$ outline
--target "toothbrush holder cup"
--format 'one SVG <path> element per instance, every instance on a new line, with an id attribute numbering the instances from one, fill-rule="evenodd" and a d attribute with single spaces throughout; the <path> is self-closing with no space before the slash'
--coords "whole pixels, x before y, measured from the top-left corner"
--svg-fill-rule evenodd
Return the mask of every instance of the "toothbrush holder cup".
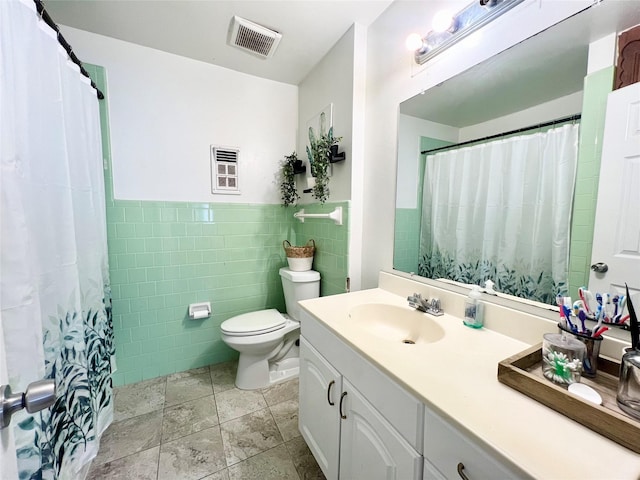
<path id="1" fill-rule="evenodd" d="M 574 332 L 558 324 L 558 327 L 562 335 L 570 336 L 582 342 L 586 346 L 586 351 L 583 362 L 582 376 L 594 378 L 597 372 L 600 347 L 603 339 L 602 335 L 595 337 L 591 337 L 591 331 L 588 330 L 584 333 Z"/>

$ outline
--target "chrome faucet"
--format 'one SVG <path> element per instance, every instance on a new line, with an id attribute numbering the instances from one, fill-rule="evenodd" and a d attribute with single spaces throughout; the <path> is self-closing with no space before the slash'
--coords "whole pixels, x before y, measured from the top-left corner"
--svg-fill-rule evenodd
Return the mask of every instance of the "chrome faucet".
<path id="1" fill-rule="evenodd" d="M 421 294 L 415 293 L 407 298 L 408 302 L 411 307 L 423 312 L 436 316 L 440 316 L 444 314 L 444 312 L 441 308 L 441 305 L 439 299 L 434 298 L 430 300 L 422 298 Z"/>
<path id="2" fill-rule="evenodd" d="M 411 307 L 421 311 L 426 312 L 430 305 L 429 304 L 428 299 L 423 299 L 420 293 L 415 293 L 407 298 L 408 302 Z"/>

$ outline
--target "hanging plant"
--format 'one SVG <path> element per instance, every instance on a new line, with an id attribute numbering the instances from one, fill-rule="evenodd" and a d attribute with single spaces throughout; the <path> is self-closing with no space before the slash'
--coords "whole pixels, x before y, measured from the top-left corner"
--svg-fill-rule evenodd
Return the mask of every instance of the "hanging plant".
<path id="1" fill-rule="evenodd" d="M 312 176 L 315 177 L 315 184 L 312 190 L 312 196 L 318 200 L 322 205 L 328 198 L 330 193 L 328 185 L 329 181 L 328 170 L 330 163 L 331 147 L 337 145 L 342 139 L 342 137 L 333 137 L 333 127 L 330 127 L 326 134 L 321 129 L 320 136 L 316 138 L 313 128 L 309 127 L 309 144 L 306 149 Z"/>
<path id="2" fill-rule="evenodd" d="M 295 177 L 296 169 L 301 163 L 294 151 L 291 155 L 285 157 L 281 164 L 281 176 L 282 176 L 280 185 L 282 204 L 284 206 L 295 205 L 300 197 L 298 194 L 295 182 Z"/>

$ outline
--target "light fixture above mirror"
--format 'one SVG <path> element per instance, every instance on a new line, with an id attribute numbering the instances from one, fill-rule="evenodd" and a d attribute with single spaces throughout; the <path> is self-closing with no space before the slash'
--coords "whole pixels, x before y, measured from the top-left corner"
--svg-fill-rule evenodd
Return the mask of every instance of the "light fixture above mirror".
<path id="1" fill-rule="evenodd" d="M 422 37 L 418 34 L 411 34 L 407 39 L 407 46 L 410 50 L 414 50 L 414 59 L 417 64 L 422 65 L 435 56 L 514 7 L 524 0 L 476 0 L 453 16 L 449 13 L 439 12 L 434 19 L 433 29 L 426 36 Z"/>

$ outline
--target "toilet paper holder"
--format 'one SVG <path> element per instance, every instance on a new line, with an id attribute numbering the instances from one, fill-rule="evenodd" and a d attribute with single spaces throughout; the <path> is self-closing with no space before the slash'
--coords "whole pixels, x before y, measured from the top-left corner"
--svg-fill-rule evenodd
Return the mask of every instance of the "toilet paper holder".
<path id="1" fill-rule="evenodd" d="M 202 302 L 200 303 L 194 303 L 189 305 L 188 310 L 188 314 L 190 319 L 201 319 L 209 317 L 211 314 L 211 307 L 210 302 Z"/>

